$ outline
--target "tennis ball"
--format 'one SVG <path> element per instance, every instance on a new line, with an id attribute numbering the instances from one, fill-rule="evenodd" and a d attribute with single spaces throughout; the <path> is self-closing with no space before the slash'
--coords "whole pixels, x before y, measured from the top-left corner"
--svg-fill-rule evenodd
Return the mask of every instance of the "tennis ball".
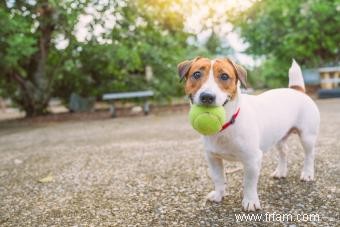
<path id="1" fill-rule="evenodd" d="M 224 109 L 222 106 L 214 107 L 208 107 L 200 105 L 192 105 L 190 110 L 189 113 L 189 119 L 192 126 L 195 130 L 204 135 L 211 135 L 215 134 L 221 130 L 223 125 L 226 120 L 226 114 Z"/>

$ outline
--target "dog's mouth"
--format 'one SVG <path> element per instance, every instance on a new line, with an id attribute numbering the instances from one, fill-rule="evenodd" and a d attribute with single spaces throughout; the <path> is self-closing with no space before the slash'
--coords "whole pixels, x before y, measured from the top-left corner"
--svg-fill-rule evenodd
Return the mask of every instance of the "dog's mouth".
<path id="1" fill-rule="evenodd" d="M 194 105 L 194 104 L 197 105 L 201 105 L 209 107 L 216 107 L 220 106 L 225 107 L 231 99 L 230 95 L 229 97 L 228 95 L 224 102 L 220 105 L 218 105 L 218 104 L 214 102 L 215 103 L 208 104 L 200 102 L 194 102 L 194 99 L 192 95 L 190 93 L 188 96 L 189 99 L 191 104 Z"/>
<path id="2" fill-rule="evenodd" d="M 222 105 L 224 107 L 231 99 L 230 95 L 229 97 L 228 95 L 227 97 Z"/>

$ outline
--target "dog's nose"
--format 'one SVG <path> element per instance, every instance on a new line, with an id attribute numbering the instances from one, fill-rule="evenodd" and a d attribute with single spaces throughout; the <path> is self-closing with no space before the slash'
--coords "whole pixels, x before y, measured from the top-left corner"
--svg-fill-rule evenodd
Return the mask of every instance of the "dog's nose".
<path id="1" fill-rule="evenodd" d="M 215 100 L 216 96 L 215 98 L 215 95 L 209 93 L 203 92 L 202 92 L 199 97 L 202 104 L 212 104 Z"/>

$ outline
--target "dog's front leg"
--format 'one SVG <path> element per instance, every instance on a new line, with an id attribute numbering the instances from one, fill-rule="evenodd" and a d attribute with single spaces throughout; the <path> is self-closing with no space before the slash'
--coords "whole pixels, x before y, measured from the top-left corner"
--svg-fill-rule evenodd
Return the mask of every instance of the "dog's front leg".
<path id="1" fill-rule="evenodd" d="M 248 157 L 244 162 L 243 160 L 244 170 L 244 183 L 243 196 L 242 205 L 244 210 L 247 211 L 254 211 L 258 209 L 261 209 L 260 203 L 257 191 L 257 186 L 258 180 L 260 173 L 262 157 L 262 151 L 257 151 L 259 152 L 254 152 L 252 156 Z"/>
<path id="2" fill-rule="evenodd" d="M 215 190 L 210 192 L 207 196 L 207 200 L 215 202 L 221 202 L 222 199 L 225 194 L 225 180 L 224 169 L 223 160 L 220 158 L 211 153 L 211 152 L 207 151 L 206 154 L 206 158 L 208 162 L 208 164 L 210 175 L 214 184 Z"/>

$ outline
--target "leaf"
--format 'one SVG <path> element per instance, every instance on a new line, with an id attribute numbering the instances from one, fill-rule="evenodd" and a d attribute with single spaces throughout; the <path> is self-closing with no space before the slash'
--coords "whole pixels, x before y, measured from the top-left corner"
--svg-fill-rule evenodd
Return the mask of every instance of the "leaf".
<path id="1" fill-rule="evenodd" d="M 39 183 L 48 183 L 53 181 L 54 179 L 53 175 L 49 174 L 47 176 L 38 180 Z"/>

